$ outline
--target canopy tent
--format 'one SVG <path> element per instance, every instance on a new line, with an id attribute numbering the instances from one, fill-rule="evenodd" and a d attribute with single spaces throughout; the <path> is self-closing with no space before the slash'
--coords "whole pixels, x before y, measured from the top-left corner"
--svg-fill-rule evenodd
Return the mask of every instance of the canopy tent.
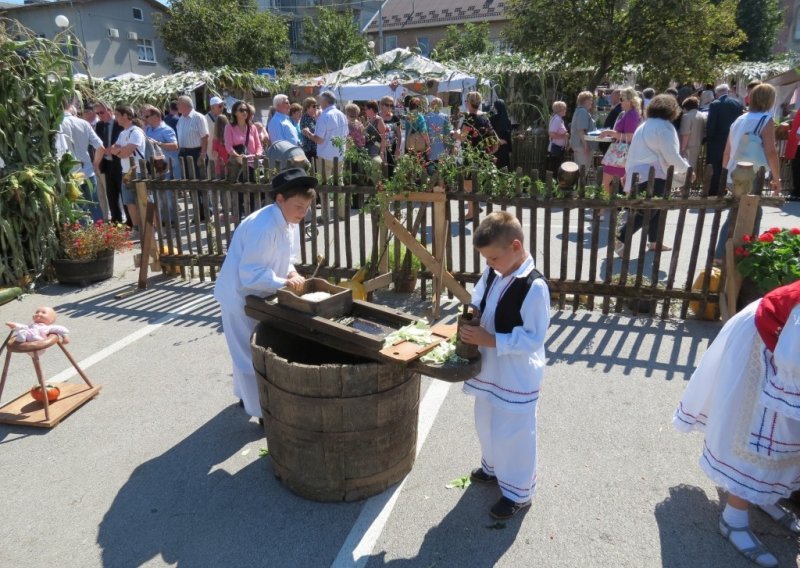
<path id="1" fill-rule="evenodd" d="M 365 61 L 313 79 L 313 86 L 325 91 L 333 91 L 339 100 L 363 100 L 378 99 L 386 95 L 392 96 L 394 100 L 401 100 L 408 94 L 435 94 L 439 92 L 457 92 L 464 93 L 475 89 L 478 83 L 477 78 L 461 71 L 447 67 L 404 48 L 397 48 Z"/>

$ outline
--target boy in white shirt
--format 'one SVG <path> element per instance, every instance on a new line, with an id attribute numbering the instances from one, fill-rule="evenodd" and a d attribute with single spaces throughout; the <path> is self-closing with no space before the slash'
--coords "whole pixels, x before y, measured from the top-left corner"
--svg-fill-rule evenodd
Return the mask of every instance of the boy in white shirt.
<path id="1" fill-rule="evenodd" d="M 463 326 L 461 333 L 462 341 L 480 346 L 482 370 L 476 377 L 465 382 L 464 393 L 475 396 L 475 421 L 482 452 L 481 467 L 472 471 L 471 480 L 480 483 L 497 483 L 503 496 L 490 510 L 490 515 L 497 519 L 507 519 L 530 505 L 536 482 L 536 419 L 539 394 L 545 363 L 544 343 L 550 319 L 550 299 L 548 287 L 543 277 L 534 267 L 534 261 L 524 248 L 524 234 L 519 221 L 507 212 L 494 212 L 482 221 L 474 236 L 474 244 L 489 265 L 472 293 L 472 301 L 481 310 L 481 326 Z"/>
<path id="2" fill-rule="evenodd" d="M 302 168 L 291 168 L 275 176 L 272 181 L 273 204 L 251 213 L 236 229 L 214 288 L 214 296 L 221 306 L 223 329 L 233 364 L 234 393 L 248 414 L 261 419 L 261 410 L 256 377 L 251 358 L 250 337 L 257 322 L 244 314 L 246 295 L 269 296 L 285 285 L 300 288 L 305 280 L 294 268 L 293 261 L 299 254 L 300 238 L 298 225 L 315 199 L 316 178 L 308 176 Z"/>

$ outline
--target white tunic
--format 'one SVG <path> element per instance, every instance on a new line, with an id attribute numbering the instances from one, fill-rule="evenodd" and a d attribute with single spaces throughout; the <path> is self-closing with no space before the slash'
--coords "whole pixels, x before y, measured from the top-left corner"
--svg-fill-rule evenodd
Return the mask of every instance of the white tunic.
<path id="1" fill-rule="evenodd" d="M 253 369 L 249 343 L 252 332 L 257 322 L 244 314 L 245 297 L 251 294 L 263 297 L 272 294 L 285 285 L 288 274 L 294 270 L 293 259 L 297 258 L 300 240 L 298 224 L 288 224 L 278 206 L 273 204 L 252 213 L 236 229 L 214 289 L 214 296 L 221 305 L 224 332 L 233 363 L 234 395 L 243 400 L 246 412 L 252 416 L 261 417 L 261 410 L 255 373 Z"/>
<path id="2" fill-rule="evenodd" d="M 517 412 L 528 412 L 538 399 L 544 368 L 546 363 L 544 345 L 550 318 L 550 304 L 548 287 L 541 278 L 533 282 L 520 310 L 523 325 L 515 327 L 511 333 L 496 333 L 496 348 L 480 347 L 482 359 L 482 370 L 476 377 L 465 382 L 463 390 L 467 394 L 488 398 L 493 405 Z M 533 258 L 529 255 L 522 265 L 513 273 L 505 277 L 497 273 L 490 289 L 480 324 L 491 333 L 495 333 L 495 313 L 499 300 L 515 279 L 527 277 L 534 268 Z M 485 272 L 472 292 L 472 302 L 479 306 L 486 287 L 486 274 Z"/>
<path id="3" fill-rule="evenodd" d="M 764 344 L 755 327 L 755 314 L 760 301 L 751 304 L 728 322 L 706 352 L 692 377 L 673 418 L 673 423 L 679 431 L 701 430 L 706 435 L 699 465 L 713 482 L 727 491 L 754 504 L 764 505 L 771 504 L 800 488 L 800 374 L 798 370 L 800 355 L 798 344 L 800 321 L 800 306 L 794 308 L 779 338 L 774 356 Z"/>

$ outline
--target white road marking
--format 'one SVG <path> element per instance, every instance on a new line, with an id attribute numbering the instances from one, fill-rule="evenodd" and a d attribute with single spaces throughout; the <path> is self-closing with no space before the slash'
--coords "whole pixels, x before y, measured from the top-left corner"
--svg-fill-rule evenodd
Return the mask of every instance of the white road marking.
<path id="1" fill-rule="evenodd" d="M 367 500 L 336 558 L 332 564 L 332 568 L 360 568 L 366 565 L 377 541 L 385 526 L 404 486 L 405 478 L 399 485 Z M 425 396 L 420 404 L 416 452 L 418 456 L 435 420 L 436 416 L 450 389 L 450 383 L 434 380 L 427 390 Z"/>
<path id="2" fill-rule="evenodd" d="M 166 313 L 162 318 L 134 332 L 114 343 L 78 362 L 78 364 L 84 371 L 88 368 L 130 345 L 136 341 L 154 332 L 177 317 L 186 313 L 193 308 L 198 305 L 208 301 L 213 296 L 209 295 L 204 295 L 175 308 Z M 63 382 L 77 375 L 77 371 L 71 366 L 50 379 L 48 382 Z"/>

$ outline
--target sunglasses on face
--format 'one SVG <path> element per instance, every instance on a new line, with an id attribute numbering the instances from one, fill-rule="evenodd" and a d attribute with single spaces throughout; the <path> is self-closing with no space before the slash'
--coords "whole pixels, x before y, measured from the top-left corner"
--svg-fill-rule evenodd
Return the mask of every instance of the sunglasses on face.
<path id="1" fill-rule="evenodd" d="M 244 107 L 237 109 L 236 113 L 245 113 L 249 114 L 249 110 L 246 108 L 242 108 Z"/>

